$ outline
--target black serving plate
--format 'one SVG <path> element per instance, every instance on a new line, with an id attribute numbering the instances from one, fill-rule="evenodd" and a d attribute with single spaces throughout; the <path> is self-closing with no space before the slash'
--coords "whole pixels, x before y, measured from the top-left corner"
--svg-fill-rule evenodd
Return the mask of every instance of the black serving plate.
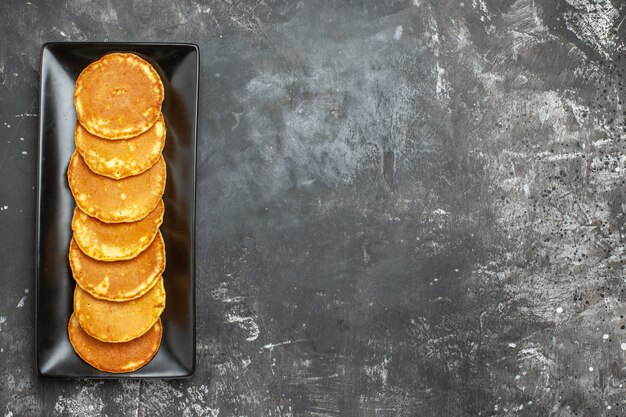
<path id="1" fill-rule="evenodd" d="M 41 65 L 37 226 L 36 281 L 37 286 L 36 321 L 37 370 L 41 376 L 83 378 L 179 378 L 191 376 L 195 367 L 195 303 L 194 234 L 195 200 L 196 142 L 199 65 L 198 47 L 190 44 L 144 43 L 49 43 L 42 47 Z M 167 182 L 164 196 L 165 216 L 161 229 L 166 247 L 166 269 L 164 275 L 166 294 L 166 306 L 162 316 L 164 331 L 160 350 L 150 363 L 135 372 L 123 374 L 112 374 L 98 371 L 81 360 L 74 352 L 67 337 L 67 324 L 73 309 L 72 300 L 75 285 L 68 262 L 68 248 L 71 238 L 71 219 L 75 205 L 66 180 L 66 169 L 74 148 L 74 131 L 76 115 L 73 103 L 73 94 L 76 78 L 85 67 L 105 54 L 116 51 L 131 51 L 147 59 L 160 74 L 165 88 L 165 98 L 162 109 L 167 127 L 167 136 L 164 154 L 167 165 Z"/>

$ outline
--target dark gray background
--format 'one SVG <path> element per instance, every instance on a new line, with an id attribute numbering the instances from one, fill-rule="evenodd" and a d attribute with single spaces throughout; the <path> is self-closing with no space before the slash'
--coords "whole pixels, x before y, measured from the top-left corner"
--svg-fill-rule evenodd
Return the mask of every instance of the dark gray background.
<path id="1" fill-rule="evenodd" d="M 5 416 L 51 415 L 68 416 L 479 416 L 624 416 L 626 344 L 624 286 L 626 94 L 624 90 L 626 3 L 616 0 L 467 0 L 235 1 L 86 1 L 46 2 L 33 0 L 0 2 L 0 317 L 0 413 Z M 173 41 L 198 43 L 202 57 L 199 123 L 197 254 L 197 371 L 192 379 L 180 381 L 83 381 L 38 379 L 34 369 L 34 248 L 39 53 L 42 42 L 61 41 Z"/>

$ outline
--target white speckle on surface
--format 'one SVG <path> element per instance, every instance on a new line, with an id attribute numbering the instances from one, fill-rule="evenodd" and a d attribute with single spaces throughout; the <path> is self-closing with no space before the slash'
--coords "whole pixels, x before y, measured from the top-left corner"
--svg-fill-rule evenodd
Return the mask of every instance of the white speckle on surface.
<path id="1" fill-rule="evenodd" d="M 604 334 L 603 336 L 603 340 L 608 340 L 609 338 L 609 334 Z"/>
<path id="2" fill-rule="evenodd" d="M 23 296 L 19 301 L 16 307 L 18 308 L 22 308 L 24 306 L 26 298 L 26 296 Z"/>
<path id="3" fill-rule="evenodd" d="M 484 29 L 487 34 L 491 34 L 496 30 L 495 26 L 491 22 L 491 16 L 486 4 L 484 0 L 472 0 L 472 7 L 481 13 L 480 21 L 484 23 Z"/>
<path id="4" fill-rule="evenodd" d="M 612 32 L 617 25 L 620 17 L 619 11 L 615 8 L 610 0 L 599 0 L 592 3 L 585 0 L 566 0 L 567 3 L 575 9 L 567 11 L 563 16 L 568 30 L 572 32 L 577 38 L 587 46 L 593 49 L 605 58 L 609 58 L 618 45 L 617 41 L 618 37 L 612 35 Z"/>
<path id="5" fill-rule="evenodd" d="M 396 41 L 400 40 L 402 38 L 403 32 L 403 26 L 401 25 L 399 25 L 395 30 L 393 37 Z"/>
<path id="6" fill-rule="evenodd" d="M 613 143 L 613 140 L 609 139 L 601 139 L 603 140 L 599 140 L 592 142 L 592 146 L 596 148 L 602 148 L 606 146 L 604 145 L 608 145 Z"/>
<path id="7" fill-rule="evenodd" d="M 241 296 L 228 296 L 228 282 L 222 282 L 218 287 L 211 292 L 211 296 L 216 300 L 220 301 L 227 305 L 227 310 L 225 313 L 226 322 L 231 323 L 238 324 L 241 329 L 245 331 L 248 335 L 246 338 L 247 341 L 253 341 L 257 339 L 260 333 L 259 327 L 252 316 L 249 316 L 248 310 L 244 304 L 245 298 Z"/>
<path id="8" fill-rule="evenodd" d="M 620 347 L 622 351 L 623 350 L 626 351 L 626 343 L 621 343 Z"/>
<path id="9" fill-rule="evenodd" d="M 564 311 L 562 307 L 557 307 L 556 309 L 556 313 L 559 314 L 563 313 L 563 311 Z"/>
<path id="10" fill-rule="evenodd" d="M 386 356 L 384 356 L 383 361 L 379 364 L 373 365 L 371 366 L 367 365 L 363 367 L 365 374 L 369 377 L 373 379 L 379 379 L 384 387 L 387 385 L 388 375 L 387 365 L 392 361 Z"/>
<path id="11" fill-rule="evenodd" d="M 594 368 L 593 367 L 589 367 L 589 371 L 592 372 L 594 371 Z"/>
<path id="12" fill-rule="evenodd" d="M 446 84 L 447 82 L 445 76 L 445 69 L 440 66 L 439 62 L 437 62 L 436 67 L 437 78 L 436 89 L 437 96 L 441 98 L 447 98 L 447 88 Z"/>
<path id="13" fill-rule="evenodd" d="M 234 314 L 226 313 L 226 323 L 238 323 L 241 328 L 249 334 L 246 338 L 246 341 L 253 341 L 257 339 L 260 333 L 258 326 L 252 317 L 244 317 Z"/>
<path id="14" fill-rule="evenodd" d="M 509 343 L 508 346 L 512 348 L 514 348 L 518 346 L 514 343 Z"/>
<path id="15" fill-rule="evenodd" d="M 20 141 L 24 141 L 24 138 L 22 137 L 19 138 Z"/>
<path id="16" fill-rule="evenodd" d="M 26 155 L 29 153 L 26 151 L 22 151 L 22 153 L 21 151 L 22 155 Z"/>
<path id="17" fill-rule="evenodd" d="M 64 395 L 59 395 L 53 409 L 58 413 L 75 417 L 81 417 L 91 415 L 101 415 L 104 406 L 104 402 L 97 394 L 98 389 L 102 384 L 102 382 L 92 382 L 84 384 L 78 392 L 66 396 Z"/>
<path id="18" fill-rule="evenodd" d="M 247 368 L 252 362 L 253 361 L 249 358 L 245 359 L 242 359 L 242 361 L 243 369 Z"/>

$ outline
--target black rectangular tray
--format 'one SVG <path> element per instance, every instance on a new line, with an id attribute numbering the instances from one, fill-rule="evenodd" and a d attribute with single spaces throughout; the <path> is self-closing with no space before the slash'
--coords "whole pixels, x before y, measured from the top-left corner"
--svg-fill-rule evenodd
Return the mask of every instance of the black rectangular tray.
<path id="1" fill-rule="evenodd" d="M 36 264 L 36 347 L 37 369 L 40 376 L 80 378 L 181 378 L 191 376 L 195 367 L 195 251 L 194 240 L 197 112 L 199 68 L 198 46 L 191 44 L 152 43 L 48 43 L 42 46 L 40 92 Z M 123 374 L 113 374 L 99 371 L 82 361 L 74 352 L 67 335 L 67 325 L 73 309 L 72 302 L 75 285 L 68 262 L 68 248 L 71 238 L 71 219 L 75 205 L 66 180 L 66 169 L 74 148 L 74 129 L 76 122 L 73 95 L 76 78 L 85 67 L 105 54 L 118 51 L 134 52 L 150 62 L 161 76 L 165 89 L 165 97 L 162 109 L 168 131 L 163 153 L 167 164 L 167 182 L 164 196 L 165 216 L 161 229 L 166 247 L 166 269 L 163 275 L 166 289 L 166 306 L 161 318 L 164 329 L 160 350 L 150 363 L 135 372 Z"/>

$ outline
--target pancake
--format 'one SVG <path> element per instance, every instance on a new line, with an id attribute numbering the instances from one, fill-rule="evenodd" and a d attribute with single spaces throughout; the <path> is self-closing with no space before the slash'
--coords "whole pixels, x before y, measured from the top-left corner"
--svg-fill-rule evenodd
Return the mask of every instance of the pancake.
<path id="1" fill-rule="evenodd" d="M 162 199 L 153 211 L 146 217 L 139 221 L 131 223 L 104 223 L 87 215 L 78 208 L 75 209 L 72 221 L 72 226 L 75 242 L 86 255 L 94 259 L 105 261 L 115 261 L 131 259 L 137 256 L 142 252 L 152 243 L 163 220 L 164 210 Z"/>
<path id="2" fill-rule="evenodd" d="M 89 132 L 100 137 L 110 139 L 120 139 L 133 137 L 148 130 L 156 121 L 159 116 L 162 102 L 164 98 L 164 88 L 158 73 L 147 61 L 132 53 L 111 53 L 92 63 L 83 70 L 77 79 L 74 94 L 74 103 L 79 121 Z"/>
<path id="3" fill-rule="evenodd" d="M 165 143 L 166 131 L 163 117 L 161 114 L 155 124 L 145 132 L 135 137 L 128 139 L 113 141 L 101 138 L 90 133 L 79 123 L 76 124 L 75 133 L 75 140 L 76 148 L 90 169 L 95 173 L 115 179 L 119 179 L 142 173 L 154 165 L 159 159 Z"/>
<path id="4" fill-rule="evenodd" d="M 138 256 L 129 260 L 110 262 L 99 261 L 91 258 L 82 252 L 73 238 L 70 244 L 69 260 L 74 278 L 79 286 L 94 297 L 111 301 L 126 301 L 139 297 L 148 291 L 157 281 L 164 271 L 166 261 L 164 243 L 159 231 L 156 237 L 145 251 L 141 252 Z"/>
<path id="5" fill-rule="evenodd" d="M 67 173 L 69 185 L 77 205 L 85 213 L 107 223 L 133 222 L 143 218 L 154 209 L 163 195 L 166 181 L 166 166 L 162 155 L 155 165 L 141 174 L 117 180 L 99 175 L 92 172 L 78 153 L 74 152 L 71 158 Z"/>
<path id="6" fill-rule="evenodd" d="M 91 336 L 104 342 L 114 343 L 125 342 L 136 338 L 147 332 L 158 320 L 165 306 L 165 295 L 163 279 L 159 278 L 158 282 L 144 295 L 133 300 L 122 302 L 116 302 L 98 299 L 93 297 L 87 292 L 76 286 L 74 294 L 74 312 L 83 330 Z"/>
<path id="7" fill-rule="evenodd" d="M 162 324 L 159 319 L 150 330 L 140 337 L 127 342 L 119 343 L 108 343 L 100 341 L 90 336 L 82 329 L 75 314 L 71 315 L 68 325 L 68 333 L 69 339 L 77 355 L 91 366 L 101 371 L 113 373 L 121 373 L 134 371 L 149 363 L 159 349 L 162 336 Z"/>

